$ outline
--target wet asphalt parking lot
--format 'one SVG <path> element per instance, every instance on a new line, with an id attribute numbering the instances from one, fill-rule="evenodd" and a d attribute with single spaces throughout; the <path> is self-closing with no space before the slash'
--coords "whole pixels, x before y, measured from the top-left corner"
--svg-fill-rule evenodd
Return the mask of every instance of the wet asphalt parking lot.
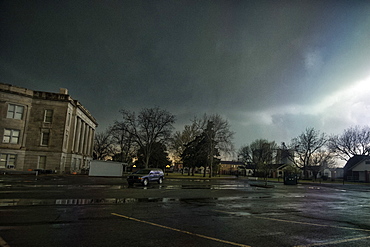
<path id="1" fill-rule="evenodd" d="M 1 175 L 0 180 L 0 246 L 204 246 L 250 246 L 254 247 L 281 246 L 370 246 L 370 187 L 365 185 L 320 184 L 316 183 L 292 185 L 288 186 L 281 183 L 269 183 L 273 188 L 260 187 L 258 182 L 242 178 L 234 179 L 190 179 L 185 175 L 183 179 L 167 178 L 162 185 L 150 184 L 147 188 L 140 185 L 129 187 L 125 179 L 78 176 L 41 176 Z"/>

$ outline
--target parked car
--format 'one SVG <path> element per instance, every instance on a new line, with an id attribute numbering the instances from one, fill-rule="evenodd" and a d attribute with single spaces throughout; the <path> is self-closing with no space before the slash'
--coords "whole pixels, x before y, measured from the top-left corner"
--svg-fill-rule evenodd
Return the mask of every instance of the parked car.
<path id="1" fill-rule="evenodd" d="M 146 186 L 151 182 L 155 181 L 159 183 L 159 184 L 163 183 L 164 177 L 164 173 L 162 169 L 154 168 L 150 169 L 150 168 L 146 169 L 142 169 L 130 174 L 127 178 L 128 183 L 129 185 L 133 185 L 135 183 L 140 183 L 145 186 Z"/>

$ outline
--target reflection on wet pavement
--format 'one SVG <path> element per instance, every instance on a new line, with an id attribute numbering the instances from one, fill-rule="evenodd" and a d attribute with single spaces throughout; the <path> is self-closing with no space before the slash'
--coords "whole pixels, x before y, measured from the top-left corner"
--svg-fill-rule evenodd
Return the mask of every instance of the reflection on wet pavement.
<path id="1" fill-rule="evenodd" d="M 241 184 L 235 184 L 227 185 L 223 184 L 217 185 L 217 184 L 215 185 L 172 185 L 162 186 L 163 189 L 215 189 L 219 190 L 226 189 L 252 189 L 250 185 L 248 184 L 239 185 Z"/>
<path id="2" fill-rule="evenodd" d="M 0 207 L 13 206 L 18 206 L 41 205 L 80 205 L 103 204 L 123 204 L 127 203 L 146 202 L 157 202 L 161 201 L 164 202 L 171 201 L 175 201 L 179 199 L 161 198 L 100 198 L 98 199 L 0 199 Z"/>
<path id="3" fill-rule="evenodd" d="M 0 207 L 15 206 L 19 206 L 42 205 L 82 205 L 105 204 L 125 204 L 130 203 L 151 202 L 164 202 L 162 203 L 176 202 L 192 200 L 201 201 L 208 200 L 218 200 L 218 198 L 210 198 L 192 199 L 170 198 L 101 198 L 97 199 L 0 199 Z"/>
<path id="4" fill-rule="evenodd" d="M 15 206 L 45 205 L 76 205 L 111 204 L 125 204 L 130 203 L 153 202 L 160 202 L 164 203 L 177 202 L 193 202 L 218 201 L 243 199 L 239 197 L 221 197 L 219 198 L 109 198 L 87 199 L 0 199 L 0 207 Z"/>
<path id="5" fill-rule="evenodd" d="M 151 188 L 168 189 L 172 190 L 173 189 L 215 189 L 219 190 L 224 189 L 252 189 L 250 185 L 248 184 L 208 184 L 186 185 L 161 185 L 151 184 L 147 187 L 139 185 L 132 186 L 122 185 L 97 185 L 93 184 L 77 185 L 56 185 L 24 184 L 8 185 L 10 184 L 0 184 L 0 188 L 39 188 L 65 188 L 69 189 L 80 188 L 112 189 L 114 190 L 121 189 L 129 188 L 146 189 Z"/>
<path id="6" fill-rule="evenodd" d="M 0 207 L 19 206 L 36 206 L 59 205 L 97 205 L 102 204 L 106 205 L 111 204 L 120 204 L 150 202 L 160 202 L 164 203 L 179 202 L 187 202 L 185 203 L 194 202 L 212 202 L 244 200 L 266 199 L 285 198 L 289 198 L 306 197 L 302 195 L 292 194 L 287 194 L 285 195 L 269 195 L 259 196 L 227 197 L 220 197 L 198 198 L 108 198 L 86 199 L 21 199 L 0 199 Z"/>

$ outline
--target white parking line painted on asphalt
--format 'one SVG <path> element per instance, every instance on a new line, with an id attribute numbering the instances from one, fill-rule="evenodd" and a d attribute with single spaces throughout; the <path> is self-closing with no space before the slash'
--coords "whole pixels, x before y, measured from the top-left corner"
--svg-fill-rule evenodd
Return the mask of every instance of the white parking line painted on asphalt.
<path id="1" fill-rule="evenodd" d="M 361 231 L 370 232 L 370 230 L 368 229 L 345 227 L 329 225 L 312 223 L 307 222 L 303 222 L 288 220 L 265 217 L 253 215 L 249 215 L 247 216 L 261 219 L 270 220 L 289 223 L 307 225 L 322 227 L 334 228 L 350 230 Z M 362 237 L 347 239 L 338 240 L 329 242 L 317 243 L 305 245 L 301 245 L 295 246 L 293 247 L 307 247 L 316 246 L 333 245 L 348 242 L 361 240 L 368 239 L 370 238 L 370 236 L 365 236 L 367 237 Z M 218 210 L 214 210 L 212 211 L 228 214 L 236 214 L 239 212 L 231 212 Z"/>
<path id="2" fill-rule="evenodd" d="M 359 231 L 363 231 L 370 232 L 370 230 L 368 229 L 357 228 L 347 227 L 336 226 L 330 225 L 320 224 L 304 222 L 295 221 L 279 219 L 266 217 L 256 216 L 252 215 L 252 217 L 257 218 L 269 220 L 271 220 L 283 222 L 298 224 L 307 225 L 317 226 L 322 227 L 326 227 L 342 229 L 353 230 Z"/>
<path id="3" fill-rule="evenodd" d="M 123 215 L 115 213 L 111 213 L 112 215 L 127 219 L 142 223 L 148 224 L 154 226 L 170 230 L 175 231 L 186 234 L 199 237 L 202 238 L 211 240 L 223 243 L 228 244 L 235 246 L 246 247 L 250 247 L 252 246 L 237 243 L 220 239 L 215 238 L 207 236 L 200 234 L 194 233 L 187 231 L 182 230 L 166 226 L 150 222 L 138 219 Z"/>
<path id="4" fill-rule="evenodd" d="M 366 236 L 368 237 L 363 237 L 348 239 L 338 240 L 329 242 L 319 243 L 318 243 L 306 245 L 293 246 L 296 247 L 307 247 L 320 246 L 331 245 L 335 245 L 337 244 L 349 242 L 361 240 L 368 239 L 370 238 L 370 236 Z"/>

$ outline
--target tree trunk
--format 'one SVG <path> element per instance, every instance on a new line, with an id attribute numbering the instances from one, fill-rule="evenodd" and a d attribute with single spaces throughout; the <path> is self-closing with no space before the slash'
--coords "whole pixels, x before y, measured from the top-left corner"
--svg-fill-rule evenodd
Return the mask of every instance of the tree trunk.
<path id="1" fill-rule="evenodd" d="M 149 159 L 150 157 L 147 153 L 145 159 L 145 165 L 144 163 L 145 167 L 145 168 L 149 168 Z"/>

